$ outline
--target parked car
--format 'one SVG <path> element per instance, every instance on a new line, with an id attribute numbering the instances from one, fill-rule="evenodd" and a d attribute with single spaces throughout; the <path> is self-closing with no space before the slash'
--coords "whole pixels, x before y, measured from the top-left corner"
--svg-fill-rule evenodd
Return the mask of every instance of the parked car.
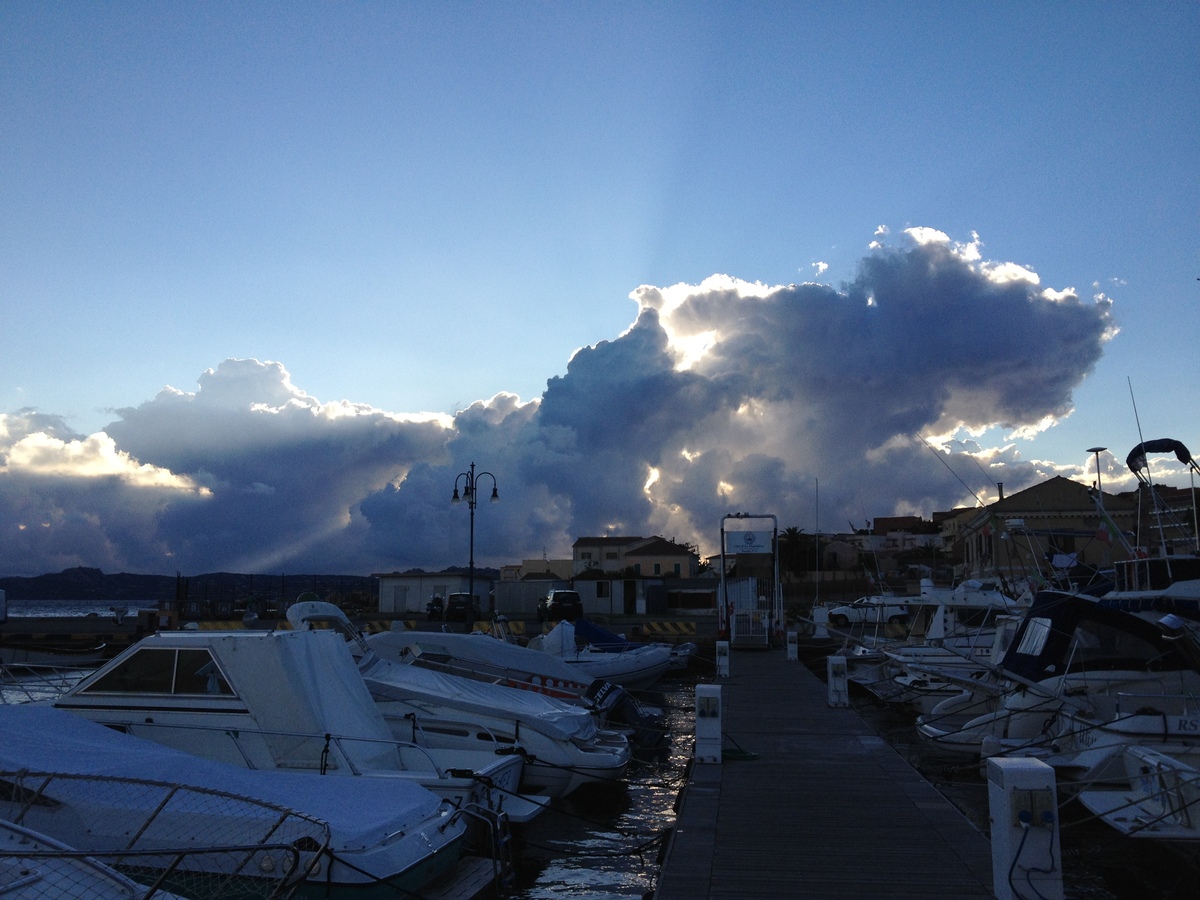
<path id="1" fill-rule="evenodd" d="M 450 593 L 447 599 L 444 616 L 446 621 L 461 621 L 472 622 L 478 620 L 481 615 L 481 607 L 479 598 L 464 592 L 459 593 Z"/>
<path id="2" fill-rule="evenodd" d="M 538 622 L 568 620 L 572 621 L 583 616 L 583 604 L 578 592 L 571 590 L 550 590 L 546 596 L 540 600 L 537 609 Z"/>
<path id="3" fill-rule="evenodd" d="M 890 596 L 870 596 L 859 598 L 850 604 L 832 608 L 829 613 L 829 623 L 838 626 L 845 626 L 855 624 L 902 623 L 908 621 L 909 612 L 908 607 L 897 603 L 897 598 Z"/>

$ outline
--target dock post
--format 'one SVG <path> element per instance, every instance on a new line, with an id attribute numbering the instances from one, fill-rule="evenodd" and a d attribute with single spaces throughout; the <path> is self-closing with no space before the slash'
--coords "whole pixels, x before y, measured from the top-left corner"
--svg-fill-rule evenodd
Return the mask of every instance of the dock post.
<path id="1" fill-rule="evenodd" d="M 993 757 L 987 760 L 989 815 L 992 825 L 993 891 L 997 900 L 1011 900 L 1028 896 L 1027 887 L 1042 900 L 1063 900 L 1062 862 L 1054 769 L 1038 759 Z"/>
<path id="2" fill-rule="evenodd" d="M 718 677 L 730 677 L 730 641 L 718 641 L 716 644 L 716 669 Z"/>
<path id="3" fill-rule="evenodd" d="M 827 658 L 828 706 L 833 707 L 849 707 L 849 698 L 847 660 L 845 656 L 834 655 Z"/>
<path id="4" fill-rule="evenodd" d="M 796 631 L 789 631 L 787 634 L 787 659 L 790 661 L 798 661 L 798 640 Z"/>
<path id="5" fill-rule="evenodd" d="M 722 760 L 722 745 L 723 739 L 721 697 L 721 686 L 698 684 L 695 689 L 695 742 L 694 757 L 696 762 L 721 764 Z"/>
<path id="6" fill-rule="evenodd" d="M 827 628 L 829 620 L 829 612 L 828 608 L 819 606 L 814 606 L 811 612 L 811 618 L 813 625 L 813 638 L 825 639 L 830 636 Z"/>

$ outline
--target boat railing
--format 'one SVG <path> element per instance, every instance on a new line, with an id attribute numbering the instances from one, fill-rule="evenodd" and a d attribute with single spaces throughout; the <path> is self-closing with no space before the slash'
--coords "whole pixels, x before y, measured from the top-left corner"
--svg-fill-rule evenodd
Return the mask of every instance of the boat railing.
<path id="1" fill-rule="evenodd" d="M 332 837 L 326 822 L 284 806 L 220 790 L 119 776 L 13 770 L 0 771 L 0 818 L 51 835 L 80 854 L 99 860 L 149 886 L 148 898 L 163 890 L 203 900 L 225 897 L 290 897 L 321 864 Z M 29 849 L 14 848 L 0 854 L 30 857 Z M 46 855 L 65 856 L 57 849 Z"/>
<path id="2" fill-rule="evenodd" d="M 55 699 L 66 692 L 94 669 L 69 666 L 25 663 L 13 665 L 0 663 L 0 703 L 14 704 Z"/>
<path id="3" fill-rule="evenodd" d="M 1116 715 L 1121 715 L 1121 709 L 1130 709 L 1147 710 L 1147 714 L 1166 714 L 1184 716 L 1200 716 L 1200 699 L 1192 692 L 1169 693 L 1161 692 L 1144 692 L 1119 690 L 1114 692 L 1116 700 Z M 1171 709 L 1162 709 L 1148 704 L 1157 703 L 1161 704 L 1168 700 L 1172 705 Z"/>
<path id="4" fill-rule="evenodd" d="M 330 768 L 331 748 L 336 748 L 340 757 L 352 775 L 363 775 L 378 770 L 361 766 L 346 748 L 354 746 L 369 745 L 384 749 L 394 749 L 399 753 L 405 750 L 414 751 L 428 762 L 430 772 L 440 779 L 447 777 L 445 770 L 439 765 L 429 749 L 417 743 L 393 739 L 340 735 L 329 732 L 311 732 L 237 727 L 219 725 L 167 722 L 135 722 L 124 726 L 129 733 L 136 735 L 147 730 L 189 730 L 212 734 L 222 734 L 230 740 L 241 755 L 246 768 L 259 768 L 253 755 L 246 746 L 245 737 L 297 739 L 320 746 L 314 764 L 300 766 L 294 761 L 290 763 L 273 754 L 277 766 L 282 769 L 295 768 L 318 768 L 321 774 L 327 774 Z M 295 758 L 295 747 L 291 752 Z"/>

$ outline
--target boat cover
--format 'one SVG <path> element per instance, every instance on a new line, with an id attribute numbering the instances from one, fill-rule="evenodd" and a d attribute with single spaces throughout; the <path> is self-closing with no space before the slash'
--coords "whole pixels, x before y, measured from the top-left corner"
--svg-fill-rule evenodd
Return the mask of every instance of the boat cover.
<path id="1" fill-rule="evenodd" d="M 581 667 L 593 677 L 602 678 L 626 686 L 651 683 L 665 672 L 671 666 L 671 649 L 665 644 L 634 644 L 631 649 L 614 653 L 580 648 L 575 639 L 575 625 L 565 619 L 556 624 L 549 632 L 530 642 L 530 646 L 536 646 L 542 651 Z"/>
<path id="2" fill-rule="evenodd" d="M 446 706 L 472 714 L 510 718 L 535 728 L 558 740 L 590 741 L 599 731 L 592 716 L 586 709 L 540 694 L 478 681 L 393 661 L 372 654 L 361 662 L 362 675 L 371 691 L 377 698 L 414 701 L 431 707 Z M 376 636 L 376 640 L 390 636 L 390 632 Z"/>
<path id="3" fill-rule="evenodd" d="M 243 769 L 203 759 L 107 728 L 71 713 L 47 707 L 23 704 L 0 706 L 0 771 L 14 773 L 19 771 L 139 779 L 220 791 L 274 804 L 323 821 L 331 828 L 331 850 L 352 850 L 382 844 L 388 835 L 413 828 L 438 813 L 443 801 L 434 793 L 407 779 L 329 777 L 312 774 Z"/>
<path id="4" fill-rule="evenodd" d="M 502 667 L 517 673 L 530 673 L 578 685 L 581 691 L 586 689 L 593 679 L 558 659 L 532 649 L 503 641 L 489 635 L 477 633 L 468 634 L 441 632 L 404 632 L 390 631 L 367 636 L 366 641 L 381 658 L 400 661 L 403 649 L 418 648 L 427 652 L 440 652 L 460 660 Z"/>
<path id="5" fill-rule="evenodd" d="M 1126 462 L 1131 472 L 1140 477 L 1141 470 L 1147 468 L 1147 454 L 1159 454 L 1174 453 L 1179 461 L 1186 464 L 1194 465 L 1191 455 L 1183 443 L 1174 439 L 1165 438 L 1141 442 L 1128 454 Z"/>

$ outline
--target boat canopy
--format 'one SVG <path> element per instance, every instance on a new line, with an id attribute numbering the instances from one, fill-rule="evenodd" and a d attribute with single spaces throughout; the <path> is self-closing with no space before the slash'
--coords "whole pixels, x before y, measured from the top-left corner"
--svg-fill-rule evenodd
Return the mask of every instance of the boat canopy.
<path id="1" fill-rule="evenodd" d="M 1196 466 L 1186 446 L 1178 440 L 1166 438 L 1141 442 L 1130 451 L 1125 462 L 1132 473 L 1141 478 L 1141 471 L 1147 467 L 1147 455 L 1152 454 L 1163 454 L 1174 453 L 1179 461 L 1194 468 Z"/>
<path id="2" fill-rule="evenodd" d="M 314 774 L 245 769 L 201 758 L 119 732 L 63 710 L 24 704 L 0 706 L 0 773 L 30 772 L 145 780 L 219 791 L 281 806 L 318 819 L 331 827 L 333 850 L 371 846 L 385 840 L 390 835 L 414 827 L 437 813 L 442 801 L 437 795 L 412 781 L 404 779 L 321 777 Z"/>
<path id="3" fill-rule="evenodd" d="M 198 711 L 247 713 L 260 731 L 280 733 L 330 733 L 357 739 L 345 743 L 345 753 L 363 770 L 394 769 L 399 767 L 393 734 L 376 705 L 342 636 L 334 631 L 290 631 L 162 632 L 146 637 L 77 685 L 54 703 L 61 708 L 96 705 L 144 707 L 162 701 L 194 708 Z"/>
<path id="4" fill-rule="evenodd" d="M 1170 671 L 1189 669 L 1192 665 L 1179 642 L 1171 640 L 1157 624 L 1148 618 L 1117 608 L 1116 604 L 1086 596 L 1055 591 L 1043 591 L 1038 594 L 1004 656 L 1002 666 L 1004 670 L 1027 681 L 1036 682 L 1072 671 L 1108 671 L 1119 670 Z"/>

